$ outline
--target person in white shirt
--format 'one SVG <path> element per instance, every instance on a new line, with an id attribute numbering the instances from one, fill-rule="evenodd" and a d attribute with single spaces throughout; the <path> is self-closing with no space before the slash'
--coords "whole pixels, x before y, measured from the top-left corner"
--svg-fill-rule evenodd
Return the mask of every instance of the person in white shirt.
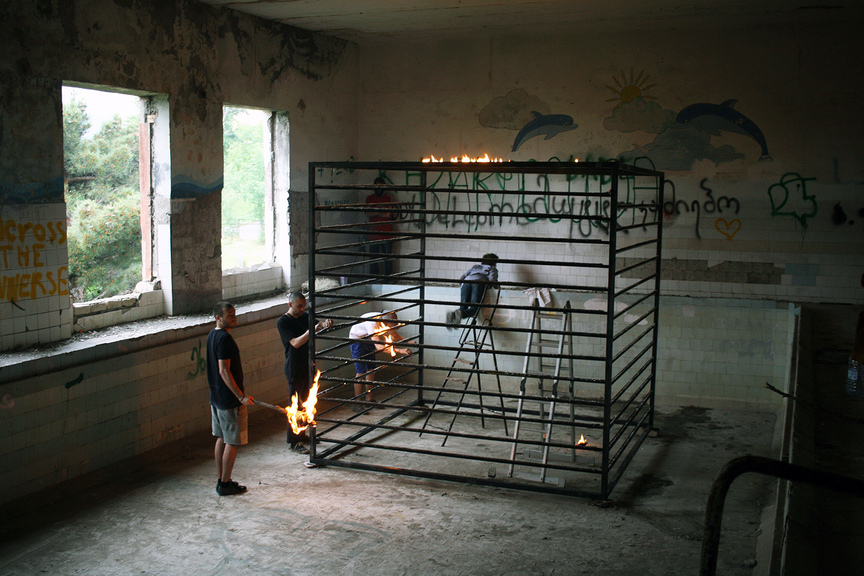
<path id="1" fill-rule="evenodd" d="M 351 340 L 351 351 L 354 361 L 356 374 L 355 378 L 354 391 L 356 397 L 362 397 L 365 387 L 366 401 L 372 402 L 371 388 L 377 366 L 374 362 L 376 353 L 386 349 L 392 349 L 392 354 L 410 355 L 411 351 L 407 348 L 396 348 L 395 344 L 404 340 L 397 331 L 398 318 L 395 312 L 367 312 L 360 317 L 367 319 L 353 325 L 348 333 Z M 364 405 L 354 404 L 353 411 L 359 412 L 365 409 Z M 362 379 L 371 384 L 364 384 L 358 381 Z"/>

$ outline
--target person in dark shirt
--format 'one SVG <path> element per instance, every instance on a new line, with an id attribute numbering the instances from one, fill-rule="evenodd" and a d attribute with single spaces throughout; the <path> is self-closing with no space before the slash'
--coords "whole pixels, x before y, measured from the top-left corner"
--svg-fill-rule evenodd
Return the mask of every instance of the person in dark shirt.
<path id="1" fill-rule="evenodd" d="M 498 287 L 498 272 L 497 268 L 498 256 L 492 252 L 483 255 L 480 263 L 474 265 L 460 277 L 461 284 L 460 291 L 461 300 L 459 308 L 447 312 L 446 316 L 449 330 L 455 329 L 455 325 L 461 323 L 464 318 L 473 318 L 478 312 L 488 287 Z"/>
<path id="2" fill-rule="evenodd" d="M 303 403 L 307 398 L 311 387 L 309 365 L 309 351 L 308 347 L 309 333 L 309 315 L 305 312 L 306 306 L 306 297 L 300 292 L 294 292 L 289 295 L 289 310 L 277 320 L 277 327 L 285 352 L 285 360 L 284 371 L 289 387 L 289 399 L 296 393 L 298 397 L 298 405 Z M 303 454 L 309 453 L 308 448 L 302 443 L 303 435 L 294 433 L 289 422 L 287 433 L 287 441 L 293 451 Z M 316 332 L 322 329 L 332 327 L 332 320 L 328 319 L 317 323 L 315 327 Z"/>
<path id="3" fill-rule="evenodd" d="M 239 349 L 229 331 L 237 325 L 236 310 L 230 302 L 222 301 L 215 305 L 213 312 L 216 320 L 216 327 L 209 333 L 207 341 L 207 374 L 210 396 L 213 435 L 217 438 L 214 453 L 218 476 L 216 491 L 220 496 L 244 493 L 248 489 L 231 479 L 238 446 L 248 444 L 248 430 L 247 405 L 254 403 L 252 397 L 245 395 L 243 373 Z"/>

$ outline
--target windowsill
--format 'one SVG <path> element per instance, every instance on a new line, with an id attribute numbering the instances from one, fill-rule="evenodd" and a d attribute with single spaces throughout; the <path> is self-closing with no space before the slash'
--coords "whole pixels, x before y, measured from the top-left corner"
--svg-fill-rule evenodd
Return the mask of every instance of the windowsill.
<path id="1" fill-rule="evenodd" d="M 137 286 L 135 293 L 122 295 L 80 303 L 73 303 L 73 334 L 92 331 L 107 328 L 125 323 L 138 322 L 162 316 L 164 308 L 162 291 L 154 288 L 159 284 L 142 282 Z"/>
<path id="2" fill-rule="evenodd" d="M 257 294 L 266 294 L 282 287 L 284 283 L 282 266 L 276 262 L 256 264 L 248 267 L 227 269 L 222 271 L 222 278 L 223 298 L 229 300 L 237 300 Z"/>
<path id="3" fill-rule="evenodd" d="M 0 352 L 0 385 L 26 378 L 90 363 L 96 361 L 128 354 L 197 336 L 206 335 L 215 324 L 211 313 L 169 317 L 165 316 L 132 322 L 74 334 L 68 339 L 54 343 L 34 346 L 20 351 Z M 244 326 L 276 318 L 286 310 L 288 294 L 280 293 L 277 295 L 243 302 L 236 300 L 238 323 L 237 330 L 242 331 Z"/>

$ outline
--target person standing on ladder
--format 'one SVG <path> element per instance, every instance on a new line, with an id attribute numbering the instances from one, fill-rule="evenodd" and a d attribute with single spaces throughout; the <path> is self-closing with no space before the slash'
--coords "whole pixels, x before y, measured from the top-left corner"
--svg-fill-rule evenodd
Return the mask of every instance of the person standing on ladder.
<path id="1" fill-rule="evenodd" d="M 488 286 L 497 287 L 498 283 L 498 273 L 497 266 L 498 256 L 493 253 L 487 253 L 482 258 L 480 263 L 474 265 L 460 277 L 461 285 L 461 299 L 459 308 L 447 312 L 448 330 L 455 330 L 455 324 L 459 324 L 464 318 L 473 318 L 477 313 L 485 295 Z"/>

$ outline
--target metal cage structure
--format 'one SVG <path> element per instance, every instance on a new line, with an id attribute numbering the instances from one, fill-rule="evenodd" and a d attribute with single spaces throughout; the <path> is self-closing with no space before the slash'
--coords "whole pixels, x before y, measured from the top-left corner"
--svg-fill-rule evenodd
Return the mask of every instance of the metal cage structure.
<path id="1" fill-rule="evenodd" d="M 310 466 L 337 466 L 437 479 L 607 499 L 653 427 L 656 374 L 664 179 L 662 172 L 616 162 L 312 162 L 309 167 L 310 248 L 309 253 L 310 326 L 321 319 L 333 320 L 333 327 L 310 335 L 310 364 L 320 372 L 316 425 L 310 428 Z M 490 253 L 497 255 L 498 279 L 482 285 L 483 298 L 476 315 L 453 316 L 463 294 L 461 274 Z M 363 339 L 350 330 L 367 322 Z"/>

